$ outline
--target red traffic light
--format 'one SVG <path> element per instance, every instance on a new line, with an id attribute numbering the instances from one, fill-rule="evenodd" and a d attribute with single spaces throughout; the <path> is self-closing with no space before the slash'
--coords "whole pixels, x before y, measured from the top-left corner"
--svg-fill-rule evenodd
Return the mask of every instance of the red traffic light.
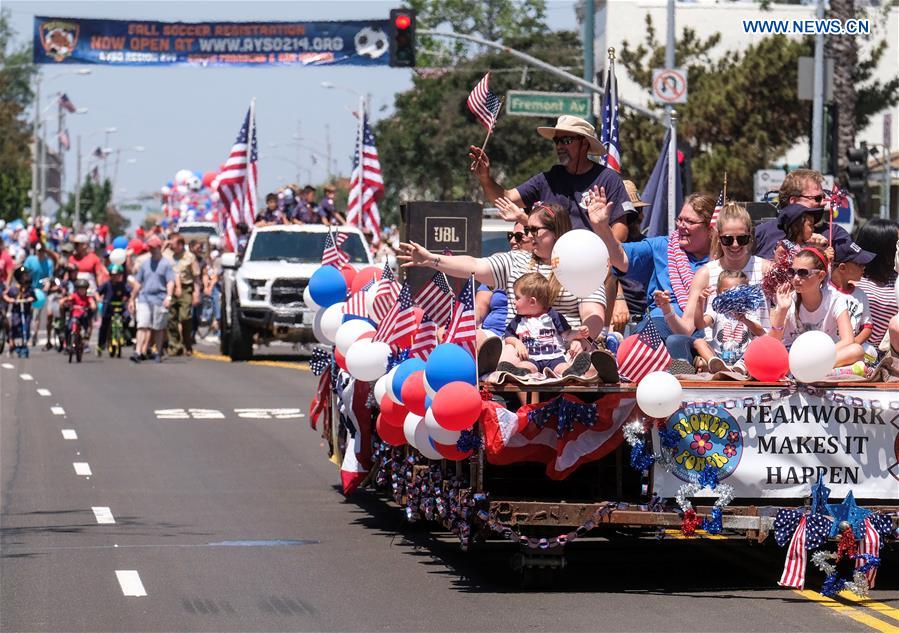
<path id="1" fill-rule="evenodd" d="M 394 23 L 397 29 L 404 30 L 411 26 L 411 19 L 409 15 L 405 14 L 400 14 L 395 17 Z"/>

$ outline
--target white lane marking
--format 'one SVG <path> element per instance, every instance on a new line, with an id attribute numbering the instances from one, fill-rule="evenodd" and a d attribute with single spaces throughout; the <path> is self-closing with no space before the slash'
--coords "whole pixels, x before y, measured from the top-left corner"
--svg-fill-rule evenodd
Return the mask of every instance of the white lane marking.
<path id="1" fill-rule="evenodd" d="M 2 366 L 5 369 L 13 369 L 15 368 L 14 365 L 13 365 L 9 363 L 3 363 Z"/>
<path id="2" fill-rule="evenodd" d="M 21 374 L 20 373 L 20 378 L 24 381 L 31 381 L 33 380 L 33 376 L 29 374 L 25 373 Z"/>
<path id="3" fill-rule="evenodd" d="M 55 415 L 65 415 L 65 411 L 63 407 L 57 406 L 52 406 L 51 408 L 51 412 Z"/>
<path id="4" fill-rule="evenodd" d="M 113 515 L 109 507 L 91 507 L 95 517 L 98 524 L 114 524 L 115 520 Z"/>
<path id="5" fill-rule="evenodd" d="M 91 476 L 92 472 L 89 463 L 85 462 L 74 462 L 73 466 L 77 475 L 87 476 Z"/>
<path id="6" fill-rule="evenodd" d="M 235 413 L 241 418 L 256 419 L 280 419 L 301 418 L 306 416 L 297 408 L 242 408 L 240 409 L 235 409 Z"/>
<path id="7" fill-rule="evenodd" d="M 158 419 L 189 419 L 189 414 L 183 409 L 165 409 L 163 410 L 155 410 L 154 413 Z"/>
<path id="8" fill-rule="evenodd" d="M 62 429 L 61 432 L 64 439 L 69 440 L 77 440 L 78 438 L 76 431 L 73 429 Z"/>
<path id="9" fill-rule="evenodd" d="M 173 409 L 155 410 L 154 413 L 157 419 L 224 419 L 225 415 L 221 411 L 213 409 L 207 409 L 192 408 L 188 409 Z"/>
<path id="10" fill-rule="evenodd" d="M 225 415 L 220 411 L 212 409 L 196 409 L 192 408 L 187 410 L 193 419 L 224 419 Z"/>
<path id="11" fill-rule="evenodd" d="M 47 397 L 51 396 L 51 392 L 47 389 L 43 388 L 36 389 L 38 394 L 43 397 Z"/>
<path id="12" fill-rule="evenodd" d="M 116 570 L 116 575 L 124 595 L 126 596 L 141 597 L 148 595 L 142 583 L 137 570 Z"/>

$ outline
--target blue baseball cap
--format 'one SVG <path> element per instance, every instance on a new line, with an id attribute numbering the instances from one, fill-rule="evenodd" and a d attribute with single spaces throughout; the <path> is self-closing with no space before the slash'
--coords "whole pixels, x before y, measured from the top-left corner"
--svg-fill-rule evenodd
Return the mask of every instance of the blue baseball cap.
<path id="1" fill-rule="evenodd" d="M 834 263 L 837 264 L 847 262 L 852 262 L 862 266 L 869 264 L 876 256 L 874 253 L 864 250 L 855 242 L 849 239 L 833 243 L 834 253 Z"/>
<path id="2" fill-rule="evenodd" d="M 777 225 L 782 231 L 786 231 L 786 229 L 805 214 L 812 214 L 814 218 L 814 223 L 817 224 L 823 216 L 824 208 L 813 208 L 794 203 L 781 208 L 777 217 Z"/>

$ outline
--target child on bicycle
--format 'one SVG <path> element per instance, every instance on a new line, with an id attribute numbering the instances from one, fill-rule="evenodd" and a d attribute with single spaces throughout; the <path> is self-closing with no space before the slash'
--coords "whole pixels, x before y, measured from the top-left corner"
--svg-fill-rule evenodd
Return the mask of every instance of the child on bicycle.
<path id="1" fill-rule="evenodd" d="M 114 264 L 109 267 L 110 278 L 98 287 L 98 295 L 102 300 L 103 304 L 101 322 L 98 337 L 97 355 L 100 356 L 106 347 L 113 315 L 121 313 L 124 327 L 126 318 L 126 304 L 131 292 L 131 285 L 125 277 L 123 265 Z"/>
<path id="2" fill-rule="evenodd" d="M 28 345 L 32 316 L 32 305 L 36 298 L 32 285 L 30 272 L 23 266 L 16 269 L 13 277 L 13 281 L 2 296 L 5 305 L 11 305 L 10 330 L 10 355 L 14 351 L 21 357 L 27 358 L 29 354 Z"/>
<path id="3" fill-rule="evenodd" d="M 77 319 L 80 323 L 81 331 L 86 333 L 92 316 L 96 311 L 97 307 L 95 298 L 87 293 L 90 285 L 87 279 L 77 279 L 74 284 L 74 292 L 60 300 L 60 309 L 69 309 L 69 317 L 66 323 L 66 333 L 72 332 L 73 321 Z"/>

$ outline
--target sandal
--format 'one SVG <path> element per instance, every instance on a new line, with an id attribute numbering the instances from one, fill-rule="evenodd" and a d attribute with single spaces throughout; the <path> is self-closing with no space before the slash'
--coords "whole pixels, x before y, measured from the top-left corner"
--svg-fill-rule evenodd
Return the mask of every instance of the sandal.
<path id="1" fill-rule="evenodd" d="M 506 360 L 497 364 L 496 371 L 510 374 L 519 377 L 528 376 L 531 372 L 527 369 L 516 366 Z"/>
<path id="2" fill-rule="evenodd" d="M 597 350 L 590 353 L 590 361 L 592 365 L 596 370 L 601 382 L 606 383 L 618 383 L 620 378 L 616 359 L 611 353 L 605 350 Z"/>
<path id="3" fill-rule="evenodd" d="M 580 352 L 574 359 L 569 367 L 562 372 L 562 377 L 566 377 L 574 375 L 582 376 L 587 373 L 592 366 L 591 354 L 586 352 Z"/>

